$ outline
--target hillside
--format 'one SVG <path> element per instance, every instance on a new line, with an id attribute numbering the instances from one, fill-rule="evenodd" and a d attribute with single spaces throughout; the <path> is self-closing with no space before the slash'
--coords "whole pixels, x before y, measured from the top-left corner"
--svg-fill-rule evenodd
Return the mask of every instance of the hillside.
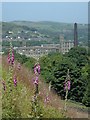
<path id="1" fill-rule="evenodd" d="M 15 38 L 20 35 L 20 33 L 22 33 L 21 36 L 21 38 L 28 39 L 34 37 L 41 37 L 50 38 L 50 42 L 53 43 L 58 43 L 60 42 L 59 38 L 61 34 L 63 34 L 66 41 L 67 40 L 73 40 L 74 38 L 74 22 L 73 24 L 71 23 L 72 24 L 62 23 L 55 22 L 45 21 L 38 22 L 22 21 L 13 21 L 11 22 L 6 23 L 4 22 L 3 21 L 2 26 L 3 38 L 6 38 L 4 37 L 11 34 L 8 34 L 8 31 L 11 31 L 15 34 L 11 35 L 14 39 Z M 82 42 L 85 46 L 87 43 L 88 37 L 87 39 L 88 33 L 88 25 L 78 24 L 78 39 L 81 45 Z"/>
<path id="2" fill-rule="evenodd" d="M 34 112 L 31 112 L 34 110 L 32 102 L 34 94 L 35 89 L 33 84 L 32 81 L 34 74 L 27 69 L 23 66 L 21 66 L 21 70 L 20 71 L 16 71 L 18 62 L 16 62 L 13 70 L 13 74 L 16 74 L 17 78 L 17 84 L 16 88 L 12 83 L 12 87 L 13 89 L 11 93 L 8 92 L 10 92 L 8 86 L 9 88 L 9 84 L 7 80 L 8 75 L 8 71 L 9 67 L 6 60 L 6 57 L 3 57 L 3 63 L 2 67 L 3 72 L 2 76 L 3 78 L 3 82 L 5 82 L 6 90 L 2 92 L 2 117 L 5 118 L 31 118 L 35 117 L 34 114 L 35 116 Z M 37 107 L 39 113 L 37 113 L 37 117 L 50 118 L 64 118 L 63 114 L 56 109 L 55 107 L 54 109 L 53 102 L 55 105 L 55 103 L 54 99 L 51 103 L 51 99 L 49 102 L 45 103 L 44 100 L 46 96 L 48 91 L 46 85 L 40 81 L 39 88 L 38 105 L 38 109 Z M 49 93 L 49 94 L 52 100 L 52 97 L 54 97 L 52 93 Z M 10 109 L 11 104 L 12 106 Z M 11 95 L 12 93 L 12 97 Z"/>
<path id="3" fill-rule="evenodd" d="M 44 83 L 41 79 L 42 78 L 38 78 L 40 79 L 39 84 L 39 88 L 40 96 L 39 100 L 40 100 L 39 102 L 41 107 L 41 111 L 43 115 L 42 117 L 47 118 L 63 118 L 63 113 L 64 115 L 65 119 L 66 118 L 65 116 L 67 116 L 71 118 L 86 118 L 88 117 L 88 113 L 83 111 L 84 107 L 78 104 L 72 103 L 68 101 L 68 109 L 66 113 L 63 111 L 64 107 L 64 101 L 61 100 L 60 97 L 57 96 L 53 91 L 49 92 L 48 89 L 48 85 Z M 18 100 L 18 107 L 20 111 L 21 115 L 20 117 L 23 118 L 27 118 L 31 117 L 30 114 L 31 108 L 31 104 L 30 102 L 32 98 L 34 91 L 34 86 L 32 86 L 32 81 L 31 81 L 33 77 L 34 76 L 32 72 L 28 71 L 28 69 L 23 66 L 22 66 L 20 71 L 18 72 L 17 70 L 16 74 L 18 78 L 18 82 L 17 91 L 15 91 L 16 88 L 14 88 L 14 94 L 14 99 Z M 6 57 L 3 57 L 3 78 L 5 81 L 7 72 L 6 71 L 8 70 L 8 66 L 6 61 Z M 4 109 L 5 105 L 7 105 L 10 103 L 6 104 L 5 103 L 6 100 L 8 102 L 7 98 L 5 98 L 6 94 L 7 93 L 3 92 L 3 103 L 4 101 L 2 108 L 3 115 L 7 114 L 9 115 L 9 113 L 7 113 L 7 107 L 6 109 L 5 107 Z M 44 100 L 47 93 L 49 93 L 49 97 L 50 99 L 49 103 L 44 103 Z M 17 114 L 15 115 L 19 117 L 17 113 L 15 113 Z M 15 63 L 16 65 L 17 67 L 17 63 Z M 13 68 L 16 69 L 16 67 Z M 10 112 L 11 115 L 12 118 L 12 115 Z M 19 93 L 19 97 L 18 95 Z M 24 110 L 23 108 L 24 106 Z M 9 117 L 10 117 L 10 116 L 7 116 Z M 23 73 L 25 74 L 22 74 Z"/>
<path id="4" fill-rule="evenodd" d="M 87 118 L 88 116 L 88 108 L 90 105 L 89 98 L 88 100 L 89 95 L 88 88 L 89 68 L 88 63 L 89 61 L 87 52 L 85 48 L 79 47 L 75 47 L 77 48 L 72 48 L 69 52 L 63 55 L 59 53 L 51 53 L 47 55 L 40 58 L 38 62 L 40 63 L 41 68 L 41 72 L 38 79 L 39 79 L 39 88 L 38 86 L 39 93 L 37 98 L 35 102 L 33 101 L 36 89 L 35 91 L 35 85 L 33 82 L 34 77 L 35 79 L 35 75 L 33 71 L 34 66 L 37 61 L 35 59 L 24 56 L 26 55 L 21 55 L 16 53 L 11 50 L 14 55 L 15 59 L 14 64 L 13 66 L 7 63 L 7 57 L 3 56 L 2 62 L 2 68 L 3 88 L 3 102 L 2 100 L 3 108 L 3 117 L 13 117 L 30 118 L 34 117 L 51 118 L 68 118 L 66 117 L 75 118 Z M 12 44 L 15 39 L 16 43 L 12 46 L 18 45 L 18 42 L 20 42 L 19 45 L 21 45 L 21 41 L 24 40 L 31 41 L 29 42 L 36 43 L 43 43 L 53 43 L 51 42 L 58 43 L 59 41 L 59 36 L 63 33 L 66 41 L 67 40 L 69 39 L 73 40 L 73 24 L 60 23 L 48 22 L 35 22 L 16 21 L 12 22 L 6 23 L 5 22 L 2 24 L 3 40 L 4 43 L 3 46 L 6 45 L 9 39 L 12 39 Z M 69 69 L 70 73 L 71 86 L 70 91 L 68 94 L 67 109 L 67 111 L 64 110 L 65 100 L 65 95 L 64 84 L 66 77 L 67 73 L 67 69 Z M 80 38 L 83 43 L 85 46 L 85 42 L 87 35 L 87 25 L 83 25 L 79 24 L 78 26 L 79 34 L 79 41 L 80 43 Z M 19 61 L 21 65 L 21 70 L 17 70 L 18 63 Z M 49 90 L 50 87 L 48 83 L 51 83 L 51 90 Z M 12 81 L 14 78 L 15 82 Z M 32 45 L 31 43 L 29 44 Z"/>
<path id="5" fill-rule="evenodd" d="M 19 62 L 15 61 L 13 69 L 13 76 L 16 75 L 17 79 L 17 86 L 15 87 L 12 82 L 12 86 L 13 90 L 11 93 L 8 93 L 8 87 L 9 82 L 8 81 L 10 76 L 9 75 L 9 65 L 6 60 L 7 60 L 7 57 L 3 56 L 2 61 L 2 72 L 3 82 L 4 82 L 6 86 L 6 90 L 2 92 L 3 97 L 2 101 L 3 105 L 2 107 L 3 115 L 4 118 L 10 117 L 25 118 L 30 118 L 35 117 L 33 112 L 32 111 L 32 99 L 34 94 L 35 88 L 33 87 L 35 87 L 32 81 L 32 80 L 35 76 L 33 72 L 30 69 L 28 63 L 28 68 L 25 67 L 25 65 L 21 65 L 21 69 L 19 70 L 17 69 L 18 63 Z M 87 118 L 88 116 L 88 108 L 77 103 L 77 104 L 70 101 L 67 102 L 67 110 L 65 113 L 64 108 L 65 101 L 60 98 L 54 91 L 49 91 L 49 85 L 44 82 L 42 77 L 40 75 L 39 77 L 39 88 L 38 105 L 38 114 L 37 112 L 38 117 L 42 118 L 63 118 L 63 119 L 68 117 L 73 118 Z M 10 105 L 10 100 L 12 99 L 13 109 L 11 109 L 9 105 Z M 49 101 L 45 102 L 45 99 L 48 93 L 49 97 Z M 12 97 L 11 96 L 12 94 Z"/>

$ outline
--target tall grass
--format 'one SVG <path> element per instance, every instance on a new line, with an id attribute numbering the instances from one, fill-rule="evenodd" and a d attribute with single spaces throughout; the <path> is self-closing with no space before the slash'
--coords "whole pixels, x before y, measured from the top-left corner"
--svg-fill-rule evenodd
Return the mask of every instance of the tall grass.
<path id="1" fill-rule="evenodd" d="M 72 107 L 75 106 L 78 108 L 79 106 L 71 102 L 67 101 L 67 111 L 65 114 L 63 110 L 64 108 L 64 101 L 60 99 L 60 98 L 53 90 L 49 91 L 49 85 L 43 82 L 42 78 L 39 75 L 39 92 L 38 99 L 39 109 L 38 111 L 41 118 L 66 118 L 66 116 L 77 118 L 79 117 L 82 118 L 82 117 L 84 118 L 88 117 L 88 113 L 86 114 L 77 110 Z M 28 70 L 25 66 L 21 65 L 21 70 L 18 70 L 17 68 L 18 62 L 15 61 L 15 63 L 13 69 L 13 75 L 16 74 L 17 78 L 17 87 L 14 87 L 13 97 L 16 102 L 15 102 L 19 112 L 17 112 L 21 114 L 16 117 L 25 118 L 33 118 L 32 109 L 32 101 L 34 94 L 35 87 L 33 83 L 33 79 L 35 76 L 34 72 L 33 74 L 29 69 Z M 9 67 L 8 63 L 7 65 L 6 57 L 3 57 L 2 59 L 3 63 L 2 66 L 2 72 L 3 72 L 2 76 L 6 83 L 7 79 L 7 78 Z M 7 92 L 5 91 L 2 92 L 3 96 L 3 101 L 2 99 L 4 105 L 3 108 L 3 117 L 7 117 L 7 116 L 6 115 L 8 110 L 6 106 L 7 106 L 7 97 L 4 97 Z M 48 102 L 44 102 L 48 94 L 49 96 L 49 100 Z M 12 114 L 12 111 L 9 113 Z M 13 116 L 8 116 L 8 117 L 12 117 Z M 14 116 L 15 118 L 15 113 Z"/>
<path id="2" fill-rule="evenodd" d="M 18 63 L 16 62 L 14 63 L 13 68 L 12 76 L 16 75 L 17 81 L 17 86 L 14 86 L 14 84 L 12 81 L 12 87 L 13 89 L 11 93 L 9 94 L 8 88 L 8 84 L 7 80 L 9 71 L 9 65 L 6 60 L 6 57 L 3 57 L 2 60 L 2 77 L 4 81 L 6 86 L 6 90 L 3 89 L 2 94 L 2 110 L 3 112 L 2 117 L 5 118 L 32 118 L 34 117 L 34 113 L 32 113 L 32 101 L 34 94 L 35 87 L 33 83 L 32 82 L 32 78 L 35 77 L 35 74 L 34 74 L 26 68 L 23 65 L 19 71 L 17 68 Z M 38 103 L 37 105 L 39 106 L 37 110 L 38 115 L 40 115 L 37 117 L 44 118 L 62 118 L 64 117 L 62 113 L 61 114 L 61 110 L 57 109 L 59 103 L 55 103 L 57 102 L 55 101 L 57 98 L 55 100 L 52 98 L 56 97 L 51 93 L 49 93 L 48 86 L 46 85 L 40 80 L 39 82 L 39 90 L 38 99 Z M 45 99 L 47 95 L 48 92 L 48 94 L 50 99 L 49 102 L 45 103 Z M 40 77 L 38 78 L 40 79 Z M 13 80 L 13 77 L 12 78 Z"/>
<path id="3" fill-rule="evenodd" d="M 20 69 L 18 69 L 18 63 L 19 62 L 15 61 L 14 62 L 10 76 L 9 75 L 9 68 L 10 66 L 7 61 L 7 57 L 3 56 L 2 61 L 2 67 L 0 67 L 0 72 L 2 75 L 2 81 L 4 81 L 6 89 L 7 90 L 2 89 L 2 117 L 5 118 L 31 118 L 40 117 L 41 119 L 46 118 L 63 118 L 63 119 L 67 117 L 67 116 L 72 117 L 80 117 L 78 116 L 82 117 L 86 116 L 85 114 L 81 113 L 77 113 L 77 110 L 75 110 L 71 108 L 67 107 L 67 111 L 65 114 L 63 110 L 64 108 L 64 101 L 60 99 L 60 98 L 55 92 L 51 90 L 50 92 L 49 88 L 49 85 L 43 82 L 42 77 L 41 79 L 40 75 L 38 76 L 39 78 L 38 90 L 39 90 L 37 98 L 37 105 L 36 103 L 37 110 L 37 114 L 35 117 L 35 110 L 34 112 L 35 106 L 33 100 L 33 98 L 35 94 L 35 84 L 33 84 L 33 78 L 37 77 L 36 76 L 36 74 L 35 74 L 24 66 L 25 65 L 21 65 Z M 10 87 L 8 84 L 8 77 L 10 77 L 11 83 L 12 92 L 9 92 L 8 87 Z M 14 85 L 14 80 L 13 82 L 14 76 L 16 76 L 17 84 L 17 86 Z M 67 105 L 70 106 L 70 105 L 72 106 L 70 102 L 67 101 Z M 3 87 L 4 89 L 4 86 Z"/>

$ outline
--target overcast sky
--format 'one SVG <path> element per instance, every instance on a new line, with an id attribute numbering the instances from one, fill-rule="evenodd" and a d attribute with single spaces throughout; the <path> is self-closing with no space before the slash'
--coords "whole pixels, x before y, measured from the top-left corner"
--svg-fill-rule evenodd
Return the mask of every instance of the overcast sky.
<path id="1" fill-rule="evenodd" d="M 80 23 L 88 23 L 88 2 L 3 2 L 2 5 L 2 21 L 12 21 L 17 20 L 34 21 L 54 21 L 58 22 L 73 23 L 75 22 Z"/>

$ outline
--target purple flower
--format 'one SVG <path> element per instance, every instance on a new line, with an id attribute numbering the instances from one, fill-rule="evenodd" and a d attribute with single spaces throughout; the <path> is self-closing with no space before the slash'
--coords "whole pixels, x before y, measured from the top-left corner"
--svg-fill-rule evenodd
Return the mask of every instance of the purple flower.
<path id="1" fill-rule="evenodd" d="M 37 70 L 35 65 L 34 69 L 34 73 L 37 74 Z"/>
<path id="2" fill-rule="evenodd" d="M 34 84 L 38 84 L 38 77 L 36 76 L 34 83 Z"/>
<path id="3" fill-rule="evenodd" d="M 68 82 L 68 90 L 70 90 L 70 84 L 71 84 L 69 79 Z"/>
<path id="4" fill-rule="evenodd" d="M 14 50 L 12 50 L 12 52 L 11 63 L 14 64 Z"/>
<path id="5" fill-rule="evenodd" d="M 15 75 L 14 77 L 14 85 L 16 88 L 17 84 L 17 80 Z"/>
<path id="6" fill-rule="evenodd" d="M 34 73 L 37 74 L 37 73 L 40 74 L 40 64 L 35 64 L 34 67 Z"/>
<path id="7" fill-rule="evenodd" d="M 70 80 L 66 81 L 65 80 L 64 89 L 65 91 L 66 89 L 70 90 L 70 85 L 71 87 L 70 83 L 71 85 Z"/>
<path id="8" fill-rule="evenodd" d="M 13 65 L 14 63 L 14 50 L 12 50 L 12 56 L 10 56 L 10 52 L 8 53 L 8 57 L 7 60 L 8 58 L 8 63 Z"/>
<path id="9" fill-rule="evenodd" d="M 33 78 L 34 82 L 34 84 L 37 84 L 38 86 L 38 76 L 36 76 L 34 80 Z"/>
<path id="10" fill-rule="evenodd" d="M 38 66 L 38 72 L 40 75 L 40 64 L 36 65 Z"/>

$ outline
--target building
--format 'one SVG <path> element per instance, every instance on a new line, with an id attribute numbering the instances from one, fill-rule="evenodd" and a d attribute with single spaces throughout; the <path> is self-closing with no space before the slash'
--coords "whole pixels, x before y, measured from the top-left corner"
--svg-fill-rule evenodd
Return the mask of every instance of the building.
<path id="1" fill-rule="evenodd" d="M 63 35 L 60 36 L 60 50 L 59 51 L 64 54 L 67 52 L 69 52 L 69 50 L 73 47 L 79 46 L 78 45 L 78 36 L 77 27 L 77 23 L 75 23 L 74 26 L 74 41 L 68 40 L 67 41 L 65 40 L 64 39 Z"/>
<path id="2" fill-rule="evenodd" d="M 62 54 L 66 54 L 64 53 L 69 52 L 69 51 L 73 46 L 74 48 L 74 42 L 70 40 L 66 40 L 68 41 L 64 40 L 64 38 L 61 34 L 60 39 L 60 50 L 59 50 Z"/>
<path id="3" fill-rule="evenodd" d="M 65 40 L 63 35 L 60 35 L 60 44 L 44 44 L 40 46 L 29 46 L 28 48 L 26 44 L 27 40 L 21 40 L 23 39 L 18 40 L 21 41 L 21 46 L 23 47 L 18 47 L 16 48 L 16 52 L 20 53 L 21 54 L 25 54 L 23 55 L 30 56 L 36 58 L 38 58 L 44 55 L 46 55 L 51 52 L 59 52 L 63 54 L 66 54 L 64 53 L 69 52 L 69 50 L 75 46 L 75 47 L 78 46 L 78 42 L 77 27 L 77 23 L 75 23 L 74 26 L 74 40 Z M 36 41 L 37 40 L 38 41 L 44 39 L 42 40 L 47 40 L 47 38 L 33 38 L 31 39 L 30 37 L 30 40 Z M 51 39 L 49 38 L 48 38 L 49 40 Z"/>
<path id="4" fill-rule="evenodd" d="M 37 46 L 23 47 L 18 47 L 16 50 L 17 53 L 25 55 L 29 57 L 38 58 L 44 55 L 46 55 L 51 52 L 59 52 L 59 47 L 54 46 L 50 45 L 52 46 L 46 45 L 44 46 Z"/>

